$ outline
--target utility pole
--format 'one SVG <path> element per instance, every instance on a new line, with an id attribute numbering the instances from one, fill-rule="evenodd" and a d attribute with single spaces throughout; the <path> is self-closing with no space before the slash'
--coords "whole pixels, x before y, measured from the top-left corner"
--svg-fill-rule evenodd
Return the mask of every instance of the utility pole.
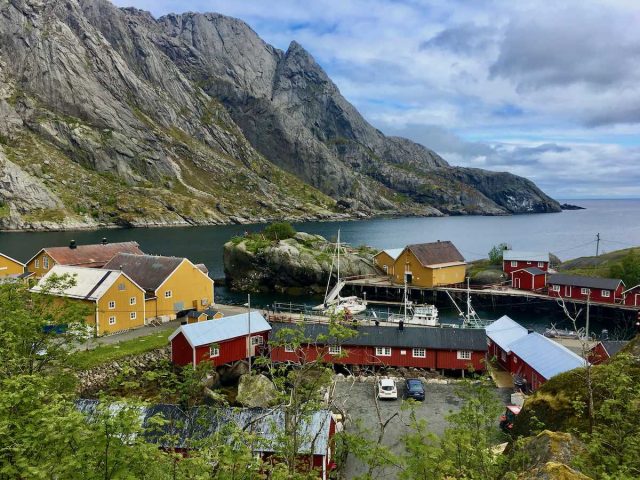
<path id="1" fill-rule="evenodd" d="M 591 289 L 588 290 L 586 309 L 586 327 L 585 325 L 586 333 L 585 331 L 586 336 L 586 340 L 588 343 L 589 339 L 589 335 L 590 319 L 590 301 Z"/>
<path id="2" fill-rule="evenodd" d="M 597 233 L 596 238 L 597 243 L 596 248 L 596 258 L 599 254 L 599 250 L 600 238 L 600 233 Z"/>
<path id="3" fill-rule="evenodd" d="M 248 300 L 247 304 L 248 308 L 248 334 L 249 350 L 248 361 L 249 371 L 249 375 L 251 375 L 252 367 L 252 348 L 251 325 L 251 311 L 250 294 L 248 294 Z"/>

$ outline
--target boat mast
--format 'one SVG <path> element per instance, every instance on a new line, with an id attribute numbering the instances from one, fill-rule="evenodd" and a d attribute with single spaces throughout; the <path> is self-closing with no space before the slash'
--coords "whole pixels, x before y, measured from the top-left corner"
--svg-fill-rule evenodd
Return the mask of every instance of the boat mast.
<path id="1" fill-rule="evenodd" d="M 407 322 L 407 308 L 408 304 L 407 285 L 406 276 L 405 274 L 404 287 L 404 324 L 408 323 Z"/>
<path id="2" fill-rule="evenodd" d="M 336 285 L 340 285 L 340 229 L 338 229 L 337 240 L 336 248 L 337 254 L 337 281 Z M 341 297 L 340 296 L 340 292 L 338 292 L 337 298 L 339 303 Z"/>

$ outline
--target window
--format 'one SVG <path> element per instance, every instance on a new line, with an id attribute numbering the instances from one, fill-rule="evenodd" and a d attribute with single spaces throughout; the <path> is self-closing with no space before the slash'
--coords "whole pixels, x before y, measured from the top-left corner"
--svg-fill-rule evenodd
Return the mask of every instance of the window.
<path id="1" fill-rule="evenodd" d="M 608 290 L 602 290 L 601 292 L 601 296 L 605 298 L 611 297 L 610 296 L 610 291 Z"/>
<path id="2" fill-rule="evenodd" d="M 426 358 L 426 349 L 422 348 L 413 348 L 412 356 L 415 358 Z"/>
<path id="3" fill-rule="evenodd" d="M 109 301 L 108 306 L 108 308 L 112 310 L 115 309 L 116 305 L 116 302 L 114 301 Z"/>
<path id="4" fill-rule="evenodd" d="M 471 360 L 471 351 L 458 351 L 457 354 L 457 359 L 462 360 Z"/>
<path id="5" fill-rule="evenodd" d="M 515 364 L 519 363 L 518 362 L 518 359 L 515 355 L 513 358 L 514 365 Z"/>
<path id="6" fill-rule="evenodd" d="M 130 305 L 136 305 L 137 301 L 136 297 L 130 297 Z"/>
<path id="7" fill-rule="evenodd" d="M 115 316 L 111 316 L 110 318 L 109 316 L 109 325 L 115 325 L 116 323 L 116 318 Z"/>
<path id="8" fill-rule="evenodd" d="M 49 258 L 46 256 L 44 256 L 43 259 L 43 268 L 45 269 L 49 269 Z"/>
<path id="9" fill-rule="evenodd" d="M 581 288 L 581 294 L 584 295 L 589 295 L 590 292 L 588 288 Z"/>
<path id="10" fill-rule="evenodd" d="M 389 347 L 376 347 L 376 356 L 391 356 L 391 348 Z"/>
<path id="11" fill-rule="evenodd" d="M 251 339 L 251 345 L 253 346 L 258 345 L 262 345 L 264 340 L 262 336 L 252 336 Z"/>
<path id="12" fill-rule="evenodd" d="M 501 354 L 501 360 L 504 362 L 506 362 L 507 358 L 506 352 L 502 351 Z"/>
<path id="13" fill-rule="evenodd" d="M 511 267 L 516 267 L 518 266 L 518 262 L 516 261 L 511 261 Z"/>
<path id="14" fill-rule="evenodd" d="M 137 317 L 137 313 L 135 312 L 130 312 L 130 318 L 131 320 L 135 320 Z"/>
<path id="15" fill-rule="evenodd" d="M 383 265 L 383 269 L 385 274 L 388 274 L 388 267 L 387 265 Z"/>
<path id="16" fill-rule="evenodd" d="M 118 286 L 118 290 L 120 291 L 124 291 L 126 288 L 126 287 L 125 283 L 120 283 Z"/>
<path id="17" fill-rule="evenodd" d="M 293 353 L 295 351 L 292 345 L 286 344 L 285 343 L 284 350 L 287 353 Z"/>
<path id="18" fill-rule="evenodd" d="M 544 268 L 544 266 L 545 262 L 538 262 L 538 268 Z"/>
<path id="19" fill-rule="evenodd" d="M 218 347 L 210 346 L 209 352 L 209 356 L 212 357 L 218 357 L 220 354 L 219 348 Z"/>
<path id="20" fill-rule="evenodd" d="M 530 265 L 533 263 L 531 261 L 527 261 L 527 264 Z"/>
<path id="21" fill-rule="evenodd" d="M 171 290 L 167 290 L 166 292 L 165 290 L 164 297 L 167 298 L 172 298 L 172 292 Z"/>
<path id="22" fill-rule="evenodd" d="M 328 348 L 328 353 L 332 355 L 340 355 L 341 353 L 341 346 L 331 345 Z"/>
<path id="23" fill-rule="evenodd" d="M 36 259 L 35 262 L 35 268 L 39 268 L 40 267 L 40 263 L 39 259 Z"/>
<path id="24" fill-rule="evenodd" d="M 487 345 L 490 347 L 492 344 L 491 340 L 487 337 Z"/>
<path id="25" fill-rule="evenodd" d="M 552 285 L 551 287 L 551 291 L 558 292 L 560 292 L 560 286 L 558 285 Z"/>

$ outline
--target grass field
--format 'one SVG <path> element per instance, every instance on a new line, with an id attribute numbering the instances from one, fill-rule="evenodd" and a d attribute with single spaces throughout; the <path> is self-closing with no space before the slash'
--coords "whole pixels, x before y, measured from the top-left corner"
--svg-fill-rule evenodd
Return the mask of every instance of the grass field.
<path id="1" fill-rule="evenodd" d="M 101 345 L 91 350 L 81 351 L 75 352 L 69 356 L 71 366 L 79 370 L 86 370 L 101 364 L 120 359 L 127 356 L 140 354 L 166 346 L 168 343 L 168 336 L 174 331 L 170 329 L 152 335 L 148 335 L 114 344 Z"/>

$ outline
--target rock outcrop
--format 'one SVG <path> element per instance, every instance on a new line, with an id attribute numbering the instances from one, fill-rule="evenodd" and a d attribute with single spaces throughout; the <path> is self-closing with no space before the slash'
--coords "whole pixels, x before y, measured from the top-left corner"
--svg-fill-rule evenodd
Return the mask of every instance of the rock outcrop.
<path id="1" fill-rule="evenodd" d="M 169 15 L 155 20 L 148 12 L 129 8 L 121 9 L 104 0 L 10 0 L 0 3 L 0 146 L 3 150 L 0 198 L 0 229 L 87 228 L 102 226 L 186 225 L 290 219 L 301 220 L 395 213 L 429 215 L 454 214 L 498 214 L 559 211 L 559 205 L 526 180 L 509 174 L 452 167 L 435 152 L 405 139 L 386 136 L 371 126 L 341 94 L 336 86 L 305 49 L 294 41 L 285 53 L 263 42 L 248 25 L 238 20 L 214 14 Z M 19 197 L 26 188 L 29 200 Z"/>
<path id="2" fill-rule="evenodd" d="M 258 234 L 243 238 L 238 236 L 225 244 L 223 258 L 226 278 L 232 289 L 247 291 L 275 291 L 295 293 L 312 292 L 324 292 L 330 274 L 336 275 L 335 265 L 332 273 L 331 267 L 335 244 L 328 241 L 322 236 L 299 232 L 292 238 L 278 241 L 266 240 Z M 380 274 L 372 262 L 373 251 L 365 247 L 359 249 L 343 248 L 340 259 L 341 276 Z"/>

